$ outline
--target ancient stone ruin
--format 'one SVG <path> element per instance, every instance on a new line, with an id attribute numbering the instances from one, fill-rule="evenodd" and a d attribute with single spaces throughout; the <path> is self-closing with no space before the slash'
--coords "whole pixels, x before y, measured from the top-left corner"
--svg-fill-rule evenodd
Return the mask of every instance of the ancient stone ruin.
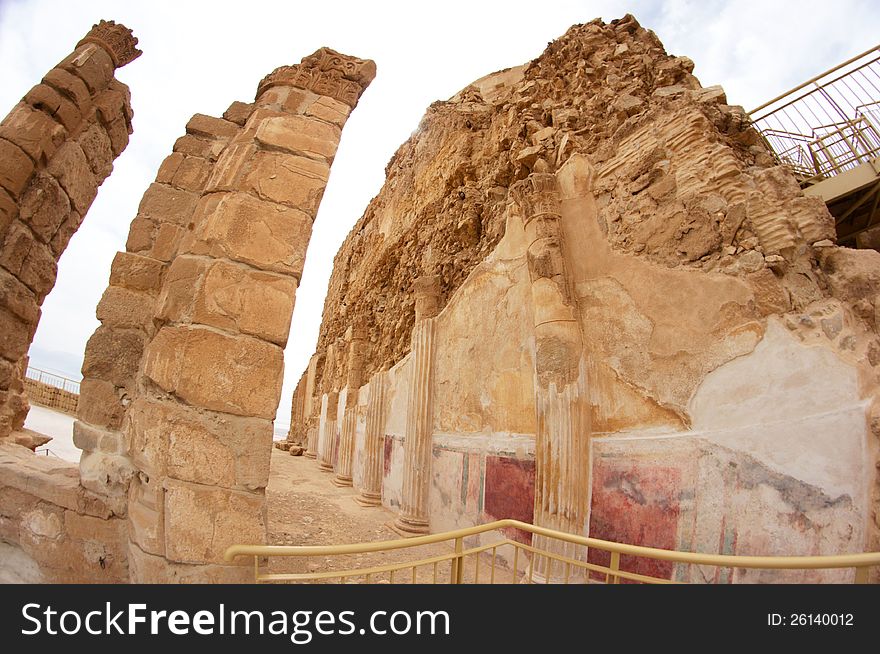
<path id="1" fill-rule="evenodd" d="M 655 35 L 630 17 L 574 26 L 532 62 L 481 78 L 445 102 L 436 102 L 386 167 L 387 182 L 349 234 L 335 260 L 318 345 L 293 395 L 287 449 L 299 444 L 336 486 L 353 486 L 363 506 L 382 505 L 398 514 L 392 527 L 404 536 L 512 518 L 571 533 L 676 550 L 734 554 L 829 554 L 880 549 L 878 365 L 880 361 L 880 253 L 835 246 L 835 224 L 822 200 L 807 196 L 720 87 L 701 88 L 689 58 L 669 56 Z M 311 230 L 346 119 L 376 72 L 375 64 L 324 49 L 261 80 L 254 103 L 234 102 L 221 118 L 194 115 L 146 192 L 96 312 L 101 324 L 87 344 L 74 438 L 82 453 L 79 468 L 38 457 L 17 443 L 27 407 L 22 377 L 41 302 L 53 285 L 55 264 L 129 137 L 132 116 L 127 89 L 112 78 L 113 70 L 141 54 L 124 26 L 102 22 L 18 105 L 0 127 L 0 321 L 0 552 L 0 569 L 27 581 L 246 581 L 253 570 L 222 561 L 228 545 L 265 542 L 270 453 L 290 320 Z M 851 572 L 739 571 L 726 579 L 656 560 L 633 572 L 692 582 L 847 581 Z M 536 580 L 557 580 L 538 560 L 533 571 Z"/>

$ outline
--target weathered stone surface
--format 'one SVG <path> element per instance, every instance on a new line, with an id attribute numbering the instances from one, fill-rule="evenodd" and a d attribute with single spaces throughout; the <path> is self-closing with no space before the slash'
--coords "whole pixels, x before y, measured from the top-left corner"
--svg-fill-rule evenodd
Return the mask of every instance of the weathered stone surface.
<path id="1" fill-rule="evenodd" d="M 113 430 L 121 429 L 124 407 L 120 400 L 120 394 L 112 383 L 104 380 L 86 378 L 81 382 L 79 400 L 77 408 L 77 417 L 81 420 L 95 426 Z M 78 445 L 82 449 L 86 449 L 83 445 Z"/>
<path id="2" fill-rule="evenodd" d="M 313 116 L 342 128 L 350 115 L 351 109 L 347 104 L 326 96 L 318 96 L 316 100 L 308 106 L 305 112 L 306 116 Z"/>
<path id="3" fill-rule="evenodd" d="M 272 425 L 268 420 L 253 418 L 242 418 L 206 411 L 199 411 L 181 404 L 139 399 L 134 404 L 131 411 L 133 430 L 132 450 L 137 463 L 153 475 L 159 474 L 200 484 L 251 490 L 263 489 L 268 482 L 269 460 L 265 454 L 272 440 Z"/>
<path id="4" fill-rule="evenodd" d="M 4 138 L 0 138 L 0 185 L 14 198 L 19 197 L 26 187 L 34 172 L 34 163 L 20 147 Z"/>
<path id="5" fill-rule="evenodd" d="M 50 247 L 34 239 L 31 231 L 18 221 L 14 221 L 8 229 L 6 239 L 0 252 L 0 266 L 11 272 L 19 278 L 21 282 L 34 292 L 40 304 L 54 285 L 57 272 L 57 266 L 56 257 Z"/>
<path id="6" fill-rule="evenodd" d="M 136 291 L 157 292 L 161 286 L 164 273 L 164 266 L 161 261 L 137 254 L 126 252 L 118 252 L 111 265 L 110 284 Z"/>
<path id="7" fill-rule="evenodd" d="M 97 194 L 98 181 L 92 172 L 85 154 L 80 146 L 74 142 L 67 142 L 57 152 L 48 167 L 48 172 L 56 178 L 70 199 L 72 207 L 82 214 L 86 213 Z"/>
<path id="8" fill-rule="evenodd" d="M 126 288 L 110 285 L 105 291 L 98 304 L 96 311 L 96 316 L 103 324 L 121 328 L 141 328 L 149 324 L 153 313 L 153 307 L 154 297 L 146 293 L 130 290 Z"/>
<path id="9" fill-rule="evenodd" d="M 36 110 L 24 103 L 20 103 L 0 124 L 0 139 L 4 139 L 16 145 L 28 155 L 35 164 L 44 163 L 52 158 L 58 148 L 65 140 L 67 133 L 63 126 L 56 122 L 46 113 Z"/>
<path id="10" fill-rule="evenodd" d="M 223 118 L 240 126 L 244 126 L 254 109 L 254 105 L 236 101 L 232 103 L 223 115 Z"/>
<path id="11" fill-rule="evenodd" d="M 207 328 L 166 326 L 160 330 L 145 352 L 144 374 L 165 390 L 174 394 L 187 403 L 213 410 L 239 415 L 273 419 L 280 394 L 283 351 L 278 347 L 248 336 L 231 336 Z"/>
<path id="12" fill-rule="evenodd" d="M 156 222 L 170 222 L 182 225 L 187 224 L 198 201 L 198 196 L 191 192 L 174 188 L 161 184 L 153 183 L 143 197 L 138 209 L 138 216 Z"/>
<path id="13" fill-rule="evenodd" d="M 254 266 L 263 270 L 293 275 L 300 279 L 311 231 L 311 217 L 299 210 L 261 201 L 244 194 L 231 194 L 223 197 L 213 212 L 209 213 L 203 223 L 196 226 L 193 253 L 227 258 Z"/>
<path id="14" fill-rule="evenodd" d="M 316 215 L 329 175 L 329 167 L 326 163 L 312 159 L 275 153 L 261 152 L 254 157 L 252 167 L 244 181 L 244 190 L 252 191 L 264 199 L 298 208 L 312 216 Z"/>
<path id="15" fill-rule="evenodd" d="M 58 67 L 81 78 L 93 95 L 106 87 L 112 78 L 115 70 L 111 57 L 103 48 L 91 43 L 80 46 L 70 55 L 61 62 Z"/>
<path id="16" fill-rule="evenodd" d="M 340 138 L 340 132 L 335 126 L 300 116 L 295 116 L 270 117 L 263 120 L 257 128 L 256 137 L 257 141 L 266 148 L 283 150 L 288 152 L 313 158 L 320 158 L 332 163 Z"/>
<path id="17" fill-rule="evenodd" d="M 195 114 L 186 125 L 186 133 L 196 136 L 211 139 L 219 138 L 230 139 L 236 136 L 239 131 L 239 126 L 229 121 L 201 114 Z"/>
<path id="18" fill-rule="evenodd" d="M 84 153 L 91 169 L 97 179 L 101 180 L 107 177 L 112 172 L 114 155 L 110 139 L 105 130 L 100 125 L 94 124 L 77 137 L 77 141 Z"/>
<path id="19" fill-rule="evenodd" d="M 86 344 L 82 376 L 108 381 L 119 387 L 127 387 L 133 383 L 144 348 L 144 335 L 140 330 L 130 329 L 116 329 L 102 325 L 95 332 Z"/>
<path id="20" fill-rule="evenodd" d="M 67 219 L 70 213 L 70 203 L 67 195 L 55 179 L 51 176 L 40 172 L 33 180 L 21 200 L 20 211 L 20 219 L 31 228 L 35 235 L 45 243 L 50 243 L 52 239 L 60 227 Z"/>
<path id="21" fill-rule="evenodd" d="M 196 297 L 192 317 L 193 322 L 229 329 L 256 336 L 284 347 L 287 341 L 296 288 L 295 281 L 286 276 L 252 270 L 220 261 L 211 266 L 206 273 L 199 292 Z"/>
<path id="22" fill-rule="evenodd" d="M 177 168 L 173 176 L 172 185 L 185 190 L 197 192 L 203 188 L 208 178 L 211 168 L 210 161 L 197 157 L 186 157 Z"/>
<path id="23" fill-rule="evenodd" d="M 221 563 L 226 548 L 237 543 L 262 542 L 265 537 L 266 523 L 264 495 L 207 487 L 169 479 L 166 483 L 165 507 L 166 556 L 173 561 L 188 563 Z"/>

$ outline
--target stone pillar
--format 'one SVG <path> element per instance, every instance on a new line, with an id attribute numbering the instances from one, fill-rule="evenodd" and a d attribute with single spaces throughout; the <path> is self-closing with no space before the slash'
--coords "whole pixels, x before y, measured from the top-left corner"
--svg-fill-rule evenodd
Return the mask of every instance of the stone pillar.
<path id="1" fill-rule="evenodd" d="M 124 429 L 138 474 L 130 492 L 129 511 L 132 539 L 130 559 L 132 581 L 244 581 L 253 574 L 247 561 L 224 565 L 223 553 L 230 544 L 266 542 L 265 488 L 268 479 L 274 419 L 280 397 L 283 361 L 296 287 L 300 280 L 311 229 L 346 118 L 375 73 L 375 64 L 321 49 L 298 65 L 279 68 L 260 82 L 254 107 L 217 159 L 174 257 L 166 271 L 154 312 L 155 334 L 146 346 Z"/>
<path id="2" fill-rule="evenodd" d="M 74 430 L 74 442 L 83 452 L 80 459 L 80 473 L 83 486 L 106 497 L 121 515 L 125 512 L 130 480 L 134 471 L 128 460 L 128 444 L 123 432 L 123 421 L 136 390 L 137 374 L 146 344 L 155 336 L 157 303 L 168 270 L 194 217 L 197 205 L 221 152 L 241 130 L 241 124 L 196 113 L 186 126 L 186 134 L 175 143 L 173 152 L 162 163 L 155 180 L 145 192 L 130 228 L 125 252 L 118 252 L 112 264 L 109 284 L 97 306 L 96 315 L 101 324 L 85 346 L 80 400 Z"/>
<path id="3" fill-rule="evenodd" d="M 381 496 L 383 477 L 384 449 L 386 413 L 386 395 L 387 375 L 383 370 L 374 374 L 369 385 L 369 395 L 366 418 L 366 430 L 364 450 L 362 458 L 363 474 L 363 484 L 359 494 L 355 499 L 358 503 L 364 506 L 381 506 Z"/>
<path id="4" fill-rule="evenodd" d="M 411 363 L 412 376 L 409 389 L 406 430 L 404 445 L 404 473 L 400 514 L 393 525 L 395 529 L 404 535 L 426 534 L 429 530 L 428 504 L 431 475 L 433 420 L 432 408 L 435 319 L 439 304 L 439 282 L 437 276 L 425 276 L 417 279 L 413 286 L 415 297 L 415 325 L 412 332 Z"/>
<path id="5" fill-rule="evenodd" d="M 346 339 L 349 343 L 348 350 L 348 364 L 346 404 L 344 413 L 337 465 L 336 476 L 332 482 L 336 485 L 342 487 L 352 486 L 353 467 L 353 459 L 356 433 L 359 391 L 362 381 L 365 354 L 364 349 L 366 338 L 366 331 L 363 327 L 354 325 L 349 327 L 346 333 Z"/>
<path id="6" fill-rule="evenodd" d="M 24 392 L 23 378 L 27 363 L 26 355 L 38 324 L 42 303 L 55 284 L 58 261 L 92 203 L 101 184 L 112 171 L 114 161 L 128 144 L 132 117 L 129 88 L 114 78 L 115 70 L 141 55 L 130 29 L 110 21 L 101 21 L 78 43 L 74 52 L 46 74 L 41 83 L 31 89 L 0 125 L 0 439 L 21 428 L 29 408 Z"/>
<path id="7" fill-rule="evenodd" d="M 321 423 L 317 446 L 317 458 L 319 469 L 325 472 L 334 472 L 333 457 L 337 436 L 337 421 L 339 394 L 336 390 L 326 394 L 326 401 L 323 412 L 323 419 Z"/>
<path id="8" fill-rule="evenodd" d="M 576 309 L 566 279 L 561 228 L 561 212 L 555 175 L 537 171 L 514 187 L 514 196 L 523 212 L 535 323 L 536 355 L 536 410 L 537 418 L 535 501 L 534 517 L 536 525 L 575 534 L 583 534 L 587 516 L 589 489 L 589 446 L 590 430 L 588 398 L 584 370 L 582 337 L 576 318 Z M 572 558 L 585 559 L 583 549 L 536 537 L 535 546 Z M 562 564 L 551 565 L 544 556 L 533 562 L 533 579 L 561 578 L 564 574 Z"/>
<path id="9" fill-rule="evenodd" d="M 320 412 L 320 398 L 315 396 L 317 381 L 317 367 L 324 361 L 324 353 L 316 353 L 310 359 L 307 371 L 305 394 L 305 410 L 304 427 L 306 434 L 306 449 L 303 455 L 313 459 L 317 458 L 318 428 Z"/>

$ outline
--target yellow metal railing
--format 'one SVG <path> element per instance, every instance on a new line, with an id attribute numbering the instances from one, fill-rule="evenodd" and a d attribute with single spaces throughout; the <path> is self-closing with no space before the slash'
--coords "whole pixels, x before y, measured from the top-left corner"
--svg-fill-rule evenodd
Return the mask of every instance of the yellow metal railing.
<path id="1" fill-rule="evenodd" d="M 880 155 L 880 123 L 877 119 L 880 100 L 880 44 L 752 110 L 749 115 L 755 128 L 759 131 L 780 162 L 793 170 L 804 186 L 834 176 L 863 164 L 872 164 Z"/>
<path id="2" fill-rule="evenodd" d="M 807 571 L 845 569 L 854 570 L 851 581 L 867 584 L 870 568 L 880 566 L 880 552 L 824 556 L 742 556 L 690 553 L 618 543 L 561 532 L 509 519 L 473 527 L 406 539 L 343 545 L 319 546 L 235 545 L 225 551 L 225 560 L 231 562 L 238 557 L 253 557 L 255 582 L 424 583 L 603 583 L 618 584 L 622 581 L 642 583 L 682 583 L 673 578 L 676 566 L 702 566 L 728 570 L 794 570 Z M 261 570 L 261 559 L 280 557 L 299 561 L 322 556 L 324 571 L 272 572 Z M 668 577 L 637 572 L 637 560 L 670 563 Z M 347 564 L 343 557 L 361 557 L 378 553 L 385 562 Z M 427 555 L 407 560 L 392 560 L 419 548 L 433 548 Z M 531 544 L 509 536 L 511 529 L 531 536 Z"/>

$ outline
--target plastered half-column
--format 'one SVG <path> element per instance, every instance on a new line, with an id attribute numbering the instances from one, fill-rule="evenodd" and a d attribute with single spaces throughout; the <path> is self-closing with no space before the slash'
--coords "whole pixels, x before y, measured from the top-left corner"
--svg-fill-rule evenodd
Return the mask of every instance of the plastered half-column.
<path id="1" fill-rule="evenodd" d="M 100 185 L 112 171 L 114 161 L 126 147 L 133 127 L 129 88 L 114 78 L 115 70 L 141 55 L 130 29 L 110 21 L 101 21 L 77 44 L 76 50 L 45 75 L 41 83 L 32 88 L 0 124 L 0 439 L 22 427 L 29 408 L 22 386 L 28 351 L 40 317 L 40 306 L 55 284 L 58 261 L 95 198 Z"/>
<path id="2" fill-rule="evenodd" d="M 366 330 L 361 326 L 352 325 L 347 331 L 346 336 L 348 343 L 347 401 L 344 412 L 335 477 L 332 482 L 339 487 L 352 486 L 353 470 L 352 471 L 358 410 L 358 400 L 359 392 L 362 382 L 364 362 L 364 350 L 366 339 Z"/>
<path id="3" fill-rule="evenodd" d="M 374 374 L 370 380 L 366 419 L 366 431 L 363 455 L 361 459 L 363 470 L 363 485 L 355 501 L 364 506 L 380 506 L 383 476 L 383 464 L 386 416 L 387 412 L 386 399 L 387 375 L 383 370 Z"/>
<path id="4" fill-rule="evenodd" d="M 333 457 L 338 431 L 338 416 L 339 393 L 335 391 L 325 394 L 326 399 L 324 403 L 317 446 L 317 460 L 320 470 L 326 472 L 334 472 Z"/>
<path id="5" fill-rule="evenodd" d="M 588 509 L 590 423 L 582 338 L 566 276 L 560 223 L 561 213 L 555 174 L 534 172 L 514 188 L 514 196 L 523 214 L 527 246 L 527 256 L 535 321 L 536 465 L 534 518 L 536 525 L 576 534 L 583 534 Z M 533 579 L 562 578 L 564 574 L 563 564 L 539 556 L 533 563 Z M 536 537 L 535 546 L 571 558 L 584 558 L 586 554 L 565 543 Z"/>
<path id="6" fill-rule="evenodd" d="M 435 342 L 436 320 L 439 292 L 439 279 L 435 276 L 425 276 L 417 279 L 412 287 L 416 298 L 416 313 L 411 345 L 412 375 L 409 391 L 404 449 L 404 471 L 400 513 L 392 526 L 405 536 L 429 532 L 428 498 L 430 486 L 433 428 L 433 365 Z"/>

